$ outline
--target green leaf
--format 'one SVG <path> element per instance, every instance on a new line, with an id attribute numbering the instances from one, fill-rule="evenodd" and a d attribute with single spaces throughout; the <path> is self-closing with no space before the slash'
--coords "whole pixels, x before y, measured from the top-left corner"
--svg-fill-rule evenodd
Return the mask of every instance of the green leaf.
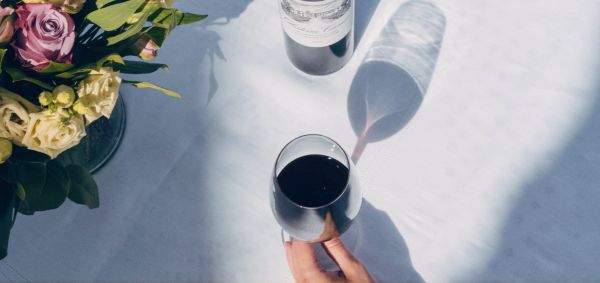
<path id="1" fill-rule="evenodd" d="M 32 215 L 36 212 L 35 211 L 34 209 L 30 207 L 29 203 L 26 201 L 20 201 L 19 204 L 18 208 L 18 212 L 25 215 Z"/>
<path id="2" fill-rule="evenodd" d="M 157 90 L 162 92 L 170 96 L 178 98 L 181 98 L 181 95 L 180 95 L 176 92 L 159 86 L 152 83 L 146 82 L 133 81 L 123 80 L 123 82 L 129 84 L 138 88 L 149 88 Z"/>
<path id="3" fill-rule="evenodd" d="M 41 70 L 40 73 L 45 74 L 49 74 L 53 73 L 64 72 L 75 67 L 71 64 L 67 64 L 54 62 L 50 62 L 50 64 Z"/>
<path id="4" fill-rule="evenodd" d="M 69 149 L 58 156 L 55 160 L 59 161 L 65 167 L 72 164 L 77 164 L 82 165 L 86 163 L 90 157 L 89 147 L 85 146 L 76 146 Z"/>
<path id="5" fill-rule="evenodd" d="M 110 54 L 99 60 L 96 65 L 97 69 L 99 69 L 103 67 L 107 62 L 112 62 L 117 63 L 122 65 L 125 64 L 125 63 L 122 57 L 118 54 Z"/>
<path id="6" fill-rule="evenodd" d="M 6 71 L 12 79 L 13 82 L 22 81 L 26 81 L 36 85 L 47 90 L 52 91 L 54 87 L 50 84 L 44 82 L 40 80 L 30 77 L 20 70 L 15 68 L 8 68 L 4 71 Z"/>
<path id="7" fill-rule="evenodd" d="M 99 8 L 101 8 L 111 3 L 117 1 L 115 0 L 97 0 L 96 2 L 96 6 Z"/>
<path id="8" fill-rule="evenodd" d="M 21 183 L 17 182 L 16 185 L 17 188 L 16 193 L 19 199 L 22 201 L 26 200 L 26 193 L 25 189 Z"/>
<path id="9" fill-rule="evenodd" d="M 77 165 L 68 165 L 66 169 L 70 178 L 70 189 L 68 197 L 71 200 L 76 203 L 84 205 L 91 209 L 99 207 L 99 198 L 97 185 L 94 180 L 90 173 L 82 167 Z"/>
<path id="10" fill-rule="evenodd" d="M 56 78 L 67 79 L 72 79 L 79 76 L 86 76 L 89 72 L 93 70 L 93 65 L 87 65 L 79 68 L 73 69 L 69 71 L 61 73 L 55 76 Z"/>
<path id="11" fill-rule="evenodd" d="M 4 57 L 7 51 L 7 49 L 1 48 L 0 49 L 0 75 L 3 71 L 2 69 Z"/>
<path id="12" fill-rule="evenodd" d="M 149 18 L 148 20 L 153 23 L 158 24 L 162 23 L 167 19 L 173 14 L 176 13 L 177 10 L 173 8 L 158 8 Z"/>
<path id="13" fill-rule="evenodd" d="M 47 163 L 46 181 L 42 193 L 39 198 L 32 203 L 30 201 L 30 209 L 34 211 L 43 211 L 55 209 L 64 203 L 69 191 L 70 185 L 69 175 L 59 162 L 55 161 L 51 161 Z"/>
<path id="14" fill-rule="evenodd" d="M 15 192 L 13 189 L 8 189 L 6 190 L 0 190 L 0 259 L 3 259 L 7 254 L 9 238 L 13 222 L 14 208 L 16 204 L 16 200 L 14 196 Z M 5 183 L 0 182 L 0 186 L 4 187 L 10 185 Z"/>
<path id="15" fill-rule="evenodd" d="M 177 12 L 178 25 L 184 25 L 194 23 L 203 20 L 207 18 L 207 15 L 201 15 L 190 13 L 181 12 Z"/>
<path id="16" fill-rule="evenodd" d="M 132 27 L 121 33 L 114 36 L 108 38 L 107 40 L 108 42 L 108 46 L 110 46 L 120 42 L 133 36 L 137 34 L 141 31 L 144 26 L 149 14 L 147 11 L 140 19 L 139 21 L 135 23 Z"/>
<path id="17" fill-rule="evenodd" d="M 145 0 L 131 0 L 105 7 L 104 7 L 93 12 L 87 15 L 87 19 L 93 23 L 99 26 L 106 31 L 111 31 L 115 30 L 125 24 L 128 19 L 147 1 Z"/>
<path id="18" fill-rule="evenodd" d="M 16 178 L 16 174 L 14 170 L 13 164 L 10 160 L 3 164 L 5 165 L 0 166 L 0 182 L 3 181 L 9 183 L 15 183 L 17 182 Z"/>
<path id="19" fill-rule="evenodd" d="M 91 63 L 59 74 L 54 77 L 66 79 L 71 79 L 88 76 L 86 75 L 93 70 L 97 70 L 101 68 L 107 64 L 105 63 L 113 62 L 119 64 L 124 64 L 123 58 L 118 54 L 110 54 L 97 61 L 96 63 Z"/>
<path id="20" fill-rule="evenodd" d="M 152 38 L 158 46 L 162 46 L 164 42 L 168 36 L 170 32 L 168 28 L 160 27 L 156 26 L 152 26 L 152 27 L 145 28 L 143 32 L 144 33 L 152 37 Z"/>
<path id="21" fill-rule="evenodd" d="M 50 157 L 48 155 L 21 147 L 13 147 L 13 154 L 11 160 L 18 160 L 26 162 L 31 162 L 46 163 L 50 161 Z"/>
<path id="22" fill-rule="evenodd" d="M 25 198 L 20 203 L 19 208 L 19 212 L 29 215 L 33 214 L 36 210 L 30 205 L 36 202 L 38 198 L 42 195 L 46 181 L 46 174 L 47 172 L 46 163 L 50 160 L 48 156 L 19 147 L 14 147 L 11 160 L 14 170 L 15 180 L 18 185 L 16 186 L 21 186 L 25 192 Z"/>
<path id="23" fill-rule="evenodd" d="M 140 61 L 135 61 L 125 60 L 123 65 L 115 65 L 114 68 L 122 73 L 131 74 L 145 74 L 152 73 L 160 69 L 168 70 L 168 65 L 164 64 L 151 63 Z"/>
<path id="24" fill-rule="evenodd" d="M 32 162 L 17 160 L 15 160 L 14 163 L 15 164 L 16 178 L 26 191 L 26 200 L 28 203 L 32 203 L 39 198 L 42 193 L 44 187 L 46 182 L 46 164 L 39 162 Z"/>
<path id="25" fill-rule="evenodd" d="M 184 25 L 194 23 L 202 20 L 208 17 L 205 15 L 201 15 L 190 13 L 181 12 L 177 9 L 171 8 L 162 8 L 159 13 L 151 17 L 150 16 L 150 21 L 156 24 L 163 24 L 167 26 L 171 26 L 171 30 L 175 26 L 180 25 Z"/>

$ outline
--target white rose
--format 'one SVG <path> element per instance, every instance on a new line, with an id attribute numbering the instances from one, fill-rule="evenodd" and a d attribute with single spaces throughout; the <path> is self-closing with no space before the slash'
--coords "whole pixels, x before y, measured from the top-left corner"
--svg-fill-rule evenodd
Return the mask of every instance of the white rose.
<path id="1" fill-rule="evenodd" d="M 89 109 L 85 115 L 87 122 L 90 123 L 103 116 L 109 119 L 117 100 L 121 83 L 121 79 L 118 72 L 114 72 L 111 68 L 103 68 L 98 71 L 92 70 L 88 77 L 79 83 L 78 88 L 78 95 Z"/>
<path id="2" fill-rule="evenodd" d="M 29 113 L 39 111 L 39 108 L 22 97 L 3 88 L 0 88 L 0 138 L 4 138 L 10 140 L 18 145 L 22 145 L 22 140 L 26 132 L 29 121 Z"/>
<path id="3" fill-rule="evenodd" d="M 49 3 L 61 8 L 66 12 L 71 14 L 75 14 L 79 12 L 83 7 L 86 1 L 87 0 L 23 0 L 23 2 L 31 4 Z"/>
<path id="4" fill-rule="evenodd" d="M 44 153 L 54 159 L 62 152 L 78 144 L 82 138 L 86 135 L 84 123 L 82 117 L 78 115 L 68 118 L 67 112 L 62 109 L 54 112 L 47 110 L 37 113 L 30 114 L 30 119 L 26 134 L 22 142 L 28 149 Z"/>

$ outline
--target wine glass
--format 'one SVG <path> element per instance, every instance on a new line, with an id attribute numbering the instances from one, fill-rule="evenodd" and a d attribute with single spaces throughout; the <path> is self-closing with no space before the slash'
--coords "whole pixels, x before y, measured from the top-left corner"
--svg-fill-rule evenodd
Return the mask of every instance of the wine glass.
<path id="1" fill-rule="evenodd" d="M 289 234 L 292 238 L 313 243 L 323 242 L 340 235 L 348 229 L 358 214 L 362 201 L 362 195 L 354 167 L 347 154 L 340 145 L 326 136 L 315 134 L 311 134 L 298 137 L 287 144 L 277 158 L 272 175 L 270 195 L 270 202 L 273 213 L 277 221 L 285 233 Z"/>

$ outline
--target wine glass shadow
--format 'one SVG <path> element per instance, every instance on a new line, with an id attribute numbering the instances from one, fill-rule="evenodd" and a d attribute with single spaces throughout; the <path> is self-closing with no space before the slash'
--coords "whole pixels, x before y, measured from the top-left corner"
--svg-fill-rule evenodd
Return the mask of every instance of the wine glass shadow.
<path id="1" fill-rule="evenodd" d="M 358 140 L 352 154 L 352 160 L 357 163 L 368 143 L 384 140 L 392 136 L 402 129 L 412 118 L 420 107 L 428 88 L 442 43 L 446 21 L 444 14 L 434 3 L 418 0 L 402 4 L 392 16 L 377 39 L 367 53 L 353 80 L 348 96 L 347 107 L 350 122 Z"/>
<path id="2" fill-rule="evenodd" d="M 354 39 L 355 48 L 358 46 L 371 19 L 376 9 L 380 2 L 380 0 L 359 0 L 355 2 L 355 10 L 354 29 L 354 33 L 355 41 Z"/>
<path id="3" fill-rule="evenodd" d="M 355 239 L 342 239 L 350 243 L 350 247 L 356 257 L 360 259 L 377 282 L 424 282 L 421 276 L 413 267 L 408 247 L 405 241 L 387 213 L 374 207 L 371 203 L 363 199 L 361 210 L 351 229 L 355 230 Z"/>

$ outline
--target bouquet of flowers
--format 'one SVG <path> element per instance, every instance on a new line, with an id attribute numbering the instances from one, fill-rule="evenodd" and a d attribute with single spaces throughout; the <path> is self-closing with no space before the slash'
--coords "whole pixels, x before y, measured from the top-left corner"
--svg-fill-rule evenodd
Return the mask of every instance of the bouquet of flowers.
<path id="1" fill-rule="evenodd" d="M 89 172 L 79 165 L 66 163 L 55 159 L 64 151 L 77 145 L 86 134 L 86 126 L 103 117 L 110 117 L 119 95 L 119 89 L 122 83 L 141 88 L 151 88 L 178 98 L 178 93 L 148 82 L 121 79 L 121 74 L 144 74 L 167 68 L 167 65 L 145 62 L 156 57 L 158 50 L 175 27 L 199 21 L 207 16 L 183 12 L 172 7 L 172 0 L 0 0 L 0 260 L 6 256 L 9 234 L 17 213 L 28 214 L 57 208 L 67 199 L 94 208 L 99 206 L 97 186 Z"/>

